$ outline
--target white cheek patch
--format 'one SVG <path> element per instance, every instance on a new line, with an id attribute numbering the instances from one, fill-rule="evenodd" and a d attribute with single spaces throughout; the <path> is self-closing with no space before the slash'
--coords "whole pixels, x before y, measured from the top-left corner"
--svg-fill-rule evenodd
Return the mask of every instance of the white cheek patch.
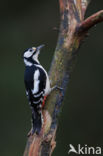
<path id="1" fill-rule="evenodd" d="M 24 57 L 28 58 L 32 56 L 33 53 L 28 51 L 24 53 Z"/>

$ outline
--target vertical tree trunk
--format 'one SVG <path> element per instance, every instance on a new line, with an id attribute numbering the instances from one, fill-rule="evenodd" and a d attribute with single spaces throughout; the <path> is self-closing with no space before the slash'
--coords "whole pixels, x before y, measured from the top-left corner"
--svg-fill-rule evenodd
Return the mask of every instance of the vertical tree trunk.
<path id="1" fill-rule="evenodd" d="M 34 135 L 29 137 L 27 143 L 24 154 L 24 156 L 50 156 L 52 153 L 56 145 L 55 139 L 56 135 L 57 125 L 57 117 L 59 113 L 63 99 L 70 77 L 72 69 L 75 64 L 75 60 L 79 46 L 81 45 L 82 41 L 85 37 L 87 34 L 89 29 L 96 24 L 103 21 L 103 10 L 100 11 L 95 14 L 84 20 L 84 16 L 90 0 L 59 0 L 60 7 L 61 21 L 60 30 L 57 44 L 53 59 L 50 70 L 49 74 L 52 85 L 57 85 L 62 87 L 64 89 L 61 91 L 56 91 L 52 92 L 50 96 L 49 95 L 46 101 L 46 105 L 43 111 L 44 123 L 40 135 L 38 135 L 34 134 Z"/>

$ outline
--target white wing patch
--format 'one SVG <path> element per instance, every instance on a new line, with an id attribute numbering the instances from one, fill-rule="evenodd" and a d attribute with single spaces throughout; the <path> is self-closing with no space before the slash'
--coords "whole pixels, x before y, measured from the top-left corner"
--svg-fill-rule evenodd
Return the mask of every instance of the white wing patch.
<path id="1" fill-rule="evenodd" d="M 45 69 L 40 65 L 35 65 L 38 67 L 42 69 L 45 73 L 47 78 L 45 90 L 45 96 L 49 94 L 51 90 L 50 83 L 50 81 L 47 73 Z"/>
<path id="2" fill-rule="evenodd" d="M 34 89 L 32 91 L 33 94 L 36 94 L 39 90 L 39 82 L 40 84 L 39 77 L 40 75 L 39 70 L 36 70 L 34 74 Z"/>
<path id="3" fill-rule="evenodd" d="M 33 101 L 34 104 L 37 104 L 42 101 L 42 98 L 41 98 L 37 101 Z"/>
<path id="4" fill-rule="evenodd" d="M 33 95 L 35 98 L 41 96 L 43 93 L 43 91 L 38 94 L 36 96 L 35 94 Z"/>

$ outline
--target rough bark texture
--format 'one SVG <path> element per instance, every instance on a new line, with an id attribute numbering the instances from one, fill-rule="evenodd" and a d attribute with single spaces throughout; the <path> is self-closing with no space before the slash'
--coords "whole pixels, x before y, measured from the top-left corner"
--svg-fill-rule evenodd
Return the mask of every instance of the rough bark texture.
<path id="1" fill-rule="evenodd" d="M 57 125 L 57 117 L 59 113 L 63 99 L 70 77 L 71 72 L 73 67 L 75 63 L 75 59 L 77 54 L 78 49 L 83 40 L 87 34 L 89 29 L 95 25 L 96 24 L 103 21 L 103 10 L 100 11 L 84 20 L 84 16 L 90 0 L 59 0 L 60 7 L 61 21 L 60 30 L 56 49 L 54 55 L 54 56 L 49 73 L 52 85 L 57 85 L 62 87 L 64 89 L 61 91 L 56 91 L 52 92 L 50 96 L 49 95 L 46 101 L 46 105 L 43 112 L 44 122 L 40 135 L 34 135 L 29 137 L 27 143 L 24 154 L 24 156 L 50 156 L 52 153 L 56 145 L 55 139 L 56 135 Z"/>

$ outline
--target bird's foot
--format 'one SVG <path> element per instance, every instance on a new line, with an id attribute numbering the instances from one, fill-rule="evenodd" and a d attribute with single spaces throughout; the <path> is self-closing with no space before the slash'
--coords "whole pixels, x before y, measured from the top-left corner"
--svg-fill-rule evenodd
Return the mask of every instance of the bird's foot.
<path id="1" fill-rule="evenodd" d="M 51 88 L 51 91 L 55 91 L 53 90 L 57 89 L 61 91 L 63 90 L 63 88 L 58 86 L 59 85 L 55 85 L 55 86 Z"/>

